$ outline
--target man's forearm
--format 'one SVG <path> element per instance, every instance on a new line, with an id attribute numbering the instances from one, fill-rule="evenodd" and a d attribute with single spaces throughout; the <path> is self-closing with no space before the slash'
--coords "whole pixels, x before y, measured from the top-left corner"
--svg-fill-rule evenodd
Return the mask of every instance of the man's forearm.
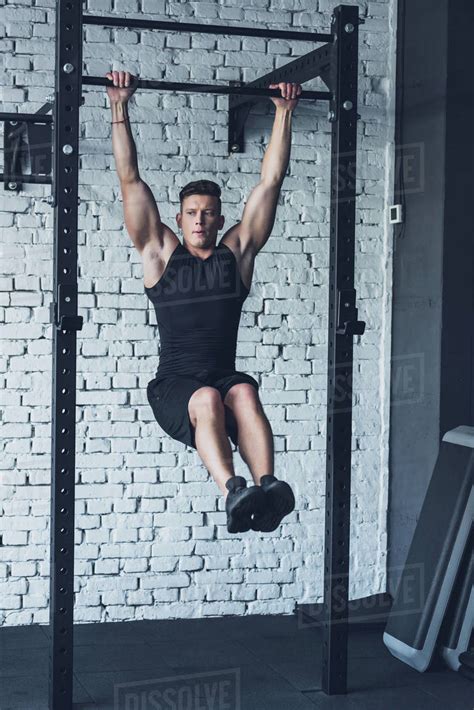
<path id="1" fill-rule="evenodd" d="M 270 141 L 265 153 L 262 163 L 261 175 L 262 181 L 275 182 L 283 182 L 289 162 L 291 146 L 291 134 L 292 110 L 277 107 Z"/>
<path id="2" fill-rule="evenodd" d="M 129 120 L 123 121 L 123 119 L 128 118 L 128 103 L 111 103 L 112 121 L 115 122 L 122 121 L 112 125 L 112 143 L 117 173 L 121 182 L 130 182 L 139 179 L 136 148 L 131 129 Z"/>

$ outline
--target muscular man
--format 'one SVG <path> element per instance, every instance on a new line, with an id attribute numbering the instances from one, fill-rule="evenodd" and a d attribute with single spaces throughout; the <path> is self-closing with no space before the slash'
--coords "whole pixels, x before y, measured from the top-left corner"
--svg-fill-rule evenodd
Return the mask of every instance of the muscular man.
<path id="1" fill-rule="evenodd" d="M 143 261 L 145 293 L 154 305 L 160 334 L 160 362 L 155 378 L 148 383 L 147 397 L 156 419 L 164 431 L 173 438 L 195 448 L 225 497 L 228 532 L 243 532 L 250 529 L 267 532 L 276 529 L 284 516 L 294 509 L 294 496 L 289 484 L 274 477 L 273 434 L 258 395 L 259 384 L 252 376 L 235 370 L 237 336 L 242 306 L 250 291 L 255 258 L 271 234 L 279 195 L 289 162 L 292 114 L 302 87 L 294 83 L 270 84 L 270 88 L 281 88 L 281 98 L 271 97 L 276 109 L 271 139 L 262 163 L 261 178 L 250 194 L 240 222 L 228 229 L 217 245 L 217 232 L 223 228 L 225 219 L 221 212 L 220 187 L 211 180 L 199 180 L 186 184 L 180 192 L 180 210 L 175 219 L 184 236 L 182 244 L 173 230 L 163 223 L 150 187 L 140 178 L 128 111 L 128 102 L 135 90 L 135 78 L 129 72 L 113 71 L 106 75 L 114 84 L 107 89 L 112 111 L 112 139 L 115 162 L 122 193 L 126 228 Z M 247 487 L 245 478 L 235 475 L 229 436 L 251 472 L 255 485 Z"/>

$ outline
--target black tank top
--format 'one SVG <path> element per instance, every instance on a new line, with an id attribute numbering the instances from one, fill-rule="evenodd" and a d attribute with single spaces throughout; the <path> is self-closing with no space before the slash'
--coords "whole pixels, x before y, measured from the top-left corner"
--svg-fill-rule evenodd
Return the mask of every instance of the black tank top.
<path id="1" fill-rule="evenodd" d="M 231 249 L 220 242 L 209 257 L 203 260 L 194 256 L 180 243 L 175 248 L 159 281 L 151 288 L 145 287 L 146 294 L 154 305 L 160 338 L 160 361 L 155 377 L 161 379 L 171 374 L 196 375 L 200 370 L 235 369 L 237 338 L 242 306 L 249 293 L 241 278 L 238 264 Z"/>

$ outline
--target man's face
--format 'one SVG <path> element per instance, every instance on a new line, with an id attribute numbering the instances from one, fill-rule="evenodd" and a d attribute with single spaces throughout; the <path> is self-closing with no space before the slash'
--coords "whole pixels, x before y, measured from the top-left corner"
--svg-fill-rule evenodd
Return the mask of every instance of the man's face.
<path id="1" fill-rule="evenodd" d="M 197 248 L 207 248 L 215 245 L 218 231 L 222 228 L 225 220 L 224 216 L 218 214 L 218 198 L 211 195 L 202 195 L 196 194 L 187 196 L 183 201 L 182 206 L 182 211 L 176 215 L 177 224 L 182 229 L 185 242 Z"/>

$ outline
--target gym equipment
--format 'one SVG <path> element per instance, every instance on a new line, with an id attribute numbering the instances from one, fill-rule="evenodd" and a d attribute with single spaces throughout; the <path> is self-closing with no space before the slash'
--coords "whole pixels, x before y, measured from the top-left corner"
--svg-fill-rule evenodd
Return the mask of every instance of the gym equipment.
<path id="1" fill-rule="evenodd" d="M 128 18 L 108 17 L 93 15 L 84 15 L 82 19 L 83 25 L 92 25 L 139 29 L 175 31 L 186 33 L 206 33 L 216 35 L 228 35 L 262 37 L 266 38 L 311 41 L 318 43 L 325 42 L 333 42 L 333 34 L 327 34 L 297 31 L 260 29 L 247 27 L 235 27 L 224 25 L 205 24 L 151 20 L 140 18 Z"/>
<path id="2" fill-rule="evenodd" d="M 458 572 L 438 639 L 438 643 L 443 659 L 452 670 L 457 671 L 461 668 L 462 664 L 461 658 L 469 647 L 471 635 L 474 627 L 474 526 L 471 526 L 470 534 Z M 473 662 L 474 660 L 474 653 L 471 652 Z"/>
<path id="3" fill-rule="evenodd" d="M 231 86 L 222 86 L 209 84 L 170 82 L 155 80 L 151 80 L 137 79 L 134 85 L 142 89 L 151 89 L 171 91 L 217 94 L 227 95 L 234 94 L 250 96 L 281 96 L 279 89 L 259 88 L 254 88 L 247 86 L 243 86 L 239 88 Z M 329 92 L 319 91 L 304 91 L 298 96 L 298 100 L 312 99 L 325 100 L 329 100 L 331 95 Z M 113 81 L 104 77 L 88 77 L 82 78 L 82 85 L 97 86 L 114 86 Z"/>
<path id="4" fill-rule="evenodd" d="M 459 668 L 458 656 L 468 648 L 474 618 L 473 595 L 473 568 L 472 547 L 474 511 L 474 427 L 460 426 L 444 434 L 432 477 L 429 484 L 383 637 L 384 643 L 394 656 L 421 672 L 428 669 L 445 615 L 446 619 L 440 635 L 443 656 L 451 668 Z"/>
<path id="5" fill-rule="evenodd" d="M 263 97 L 282 95 L 278 90 L 265 88 L 280 81 L 304 81 L 321 76 L 329 92 L 303 92 L 299 99 L 314 98 L 329 101 L 328 119 L 331 123 L 330 248 L 329 287 L 326 491 L 324 572 L 324 610 L 322 664 L 322 690 L 328 694 L 347 693 L 347 667 L 352 404 L 353 336 L 364 334 L 365 323 L 358 318 L 354 285 L 356 155 L 357 147 L 358 61 L 359 9 L 356 5 L 338 5 L 333 11 L 330 34 L 282 32 L 236 27 L 151 22 L 132 18 L 109 18 L 83 15 L 82 2 L 59 0 L 56 4 L 56 78 L 53 111 L 54 134 L 50 202 L 54 209 L 54 274 L 51 319 L 53 327 L 52 434 L 51 556 L 50 615 L 51 640 L 50 663 L 50 710 L 72 710 L 73 656 L 74 503 L 75 484 L 76 335 L 82 328 L 82 318 L 77 313 L 77 247 L 79 112 L 82 101 L 82 87 L 95 79 L 81 76 L 84 24 L 105 25 L 257 36 L 312 40 L 326 44 L 246 85 L 234 81 L 225 88 L 206 85 L 172 84 L 142 80 L 144 88 L 229 93 L 229 153 L 242 151 L 244 123 L 251 107 Z M 7 189 L 16 190 L 21 182 L 36 182 L 35 176 L 20 176 L 7 165 L 3 177 Z M 0 120 L 11 121 L 11 113 L 0 113 Z M 38 115 L 33 115 L 25 121 L 39 123 Z"/>

